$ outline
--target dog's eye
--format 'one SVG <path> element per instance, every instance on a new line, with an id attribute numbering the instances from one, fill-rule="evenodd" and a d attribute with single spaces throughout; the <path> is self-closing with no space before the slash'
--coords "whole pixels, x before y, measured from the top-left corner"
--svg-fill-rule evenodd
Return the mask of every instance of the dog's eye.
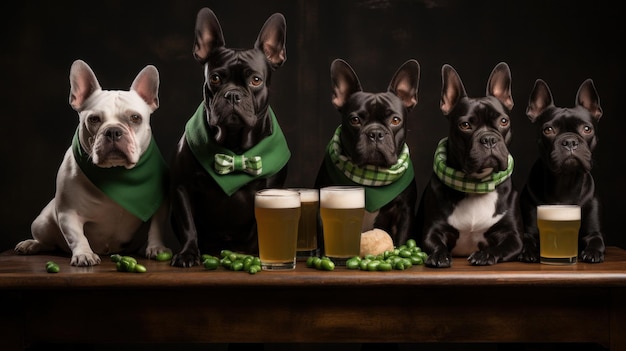
<path id="1" fill-rule="evenodd" d="M 354 116 L 349 119 L 350 124 L 355 126 L 360 124 L 360 118 L 356 116 Z"/>
<path id="2" fill-rule="evenodd" d="M 131 123 L 137 124 L 141 123 L 142 119 L 141 116 L 137 115 L 138 114 L 134 114 L 129 117 Z"/>
<path id="3" fill-rule="evenodd" d="M 221 77 L 217 74 L 211 74 L 209 78 L 209 83 L 212 85 L 217 85 L 221 83 Z"/>
<path id="4" fill-rule="evenodd" d="M 255 87 L 256 87 L 260 86 L 263 82 L 263 81 L 260 77 L 256 76 L 254 76 L 250 81 L 249 85 Z"/>
<path id="5" fill-rule="evenodd" d="M 459 124 L 459 128 L 462 130 L 470 130 L 471 128 L 471 126 L 469 122 L 462 122 Z"/>
<path id="6" fill-rule="evenodd" d="M 549 135 L 554 134 L 554 129 L 550 126 L 543 128 L 543 132 L 545 135 Z"/>
<path id="7" fill-rule="evenodd" d="M 97 124 L 101 122 L 100 116 L 96 115 L 89 115 L 87 119 L 88 123 L 93 124 Z"/>
<path id="8" fill-rule="evenodd" d="M 504 127 L 508 126 L 510 122 L 508 118 L 506 118 L 504 117 L 500 119 L 500 126 L 503 127 Z"/>
<path id="9" fill-rule="evenodd" d="M 391 125 L 396 126 L 401 124 L 402 120 L 400 117 L 394 116 L 396 117 L 393 117 L 391 121 Z"/>
<path id="10" fill-rule="evenodd" d="M 592 128 L 590 126 L 586 125 L 584 127 L 583 125 L 582 132 L 585 134 L 591 134 L 592 132 Z"/>

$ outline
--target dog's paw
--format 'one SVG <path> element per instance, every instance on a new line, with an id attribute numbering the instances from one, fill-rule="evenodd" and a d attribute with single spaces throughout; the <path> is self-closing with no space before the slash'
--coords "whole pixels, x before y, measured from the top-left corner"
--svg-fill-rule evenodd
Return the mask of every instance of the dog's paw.
<path id="1" fill-rule="evenodd" d="M 183 251 L 175 255 L 172 259 L 171 264 L 172 266 L 185 267 L 185 268 L 190 267 L 201 264 L 200 255 L 199 253 L 195 253 L 187 252 Z"/>
<path id="2" fill-rule="evenodd" d="M 498 260 L 496 256 L 490 252 L 486 251 L 477 251 L 470 254 L 467 259 L 471 265 L 478 266 L 484 266 L 497 264 Z"/>
<path id="3" fill-rule="evenodd" d="M 518 257 L 518 260 L 522 262 L 529 263 L 538 263 L 539 261 L 539 254 L 538 250 L 529 249 L 525 247 L 524 247 L 520 253 Z"/>
<path id="4" fill-rule="evenodd" d="M 84 267 L 97 265 L 101 263 L 100 257 L 96 254 L 92 252 L 85 252 L 87 253 L 73 254 L 69 265 L 76 266 L 80 266 Z"/>
<path id="5" fill-rule="evenodd" d="M 13 251 L 19 254 L 34 254 L 40 252 L 42 246 L 40 242 L 34 239 L 30 239 L 19 242 L 15 247 Z"/>
<path id="6" fill-rule="evenodd" d="M 424 262 L 427 267 L 436 268 L 450 268 L 452 259 L 449 253 L 445 252 L 434 252 L 429 255 L 425 262 Z"/>
<path id="7" fill-rule="evenodd" d="M 604 262 L 604 253 L 600 251 L 595 249 L 591 249 L 587 248 L 581 252 L 580 257 L 581 261 L 588 263 L 599 263 Z"/>

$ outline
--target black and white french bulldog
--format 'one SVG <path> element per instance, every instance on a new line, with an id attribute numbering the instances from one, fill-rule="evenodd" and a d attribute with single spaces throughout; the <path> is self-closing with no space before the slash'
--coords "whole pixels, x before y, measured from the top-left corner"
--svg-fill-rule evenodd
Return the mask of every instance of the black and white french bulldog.
<path id="1" fill-rule="evenodd" d="M 226 47 L 221 27 L 213 11 L 204 7 L 197 14 L 193 55 L 204 68 L 204 98 L 195 113 L 187 123 L 184 134 L 180 140 L 171 166 L 172 202 L 172 228 L 182 245 L 181 251 L 173 257 L 172 266 L 188 267 L 200 264 L 201 254 L 218 254 L 223 249 L 253 254 L 258 253 L 258 248 L 254 210 L 254 195 L 258 189 L 282 187 L 286 178 L 290 152 L 277 120 L 269 104 L 269 89 L 272 73 L 286 61 L 286 24 L 284 16 L 278 13 L 269 17 L 261 30 L 252 49 L 234 49 Z"/>
<path id="2" fill-rule="evenodd" d="M 55 196 L 31 224 L 32 238 L 16 244 L 15 251 L 21 254 L 34 254 L 38 252 L 60 250 L 71 253 L 71 266 L 91 266 L 101 263 L 100 255 L 134 252 L 144 246 L 146 257 L 154 258 L 158 253 L 172 251 L 163 245 L 163 234 L 168 214 L 167 191 L 167 167 L 153 138 L 150 123 L 151 114 L 158 108 L 159 73 L 154 66 L 148 65 L 135 77 L 129 91 L 115 90 L 103 90 L 91 68 L 83 60 L 75 60 L 70 69 L 70 90 L 69 103 L 79 116 L 79 125 L 57 173 Z"/>
<path id="3" fill-rule="evenodd" d="M 592 80 L 588 79 L 581 84 L 578 90 L 574 107 L 566 108 L 555 106 L 551 91 L 543 80 L 537 79 L 531 93 L 526 113 L 530 120 L 535 125 L 537 142 L 540 156 L 533 166 L 520 196 L 521 205 L 525 228 L 524 235 L 524 247 L 519 260 L 526 262 L 539 262 L 539 236 L 536 220 L 536 206 L 544 204 L 576 204 L 581 206 L 581 227 L 579 233 L 579 257 L 583 262 L 596 263 L 604 261 L 605 241 L 601 226 L 600 213 L 601 205 L 597 195 L 591 170 L 593 163 L 593 152 L 598 142 L 597 127 L 602 114 L 599 97 Z"/>
<path id="4" fill-rule="evenodd" d="M 442 90 L 440 108 L 449 121 L 449 134 L 438 145 L 433 166 L 434 171 L 422 195 L 417 215 L 418 229 L 421 233 L 423 249 L 429 254 L 425 264 L 430 267 L 450 267 L 454 256 L 466 257 L 471 265 L 491 265 L 505 261 L 516 260 L 522 247 L 522 224 L 517 192 L 512 183 L 513 159 L 508 149 L 511 138 L 510 112 L 513 106 L 511 91 L 511 74 L 508 65 L 502 62 L 495 66 L 490 75 L 484 97 L 476 98 L 468 97 L 462 81 L 453 67 L 447 64 L 442 67 Z"/>
<path id="5" fill-rule="evenodd" d="M 394 74 L 386 91 L 377 93 L 364 92 L 355 71 L 344 60 L 336 59 L 331 63 L 331 76 L 333 93 L 332 103 L 341 115 L 341 122 L 328 146 L 315 182 L 316 188 L 332 185 L 359 185 L 365 187 L 366 197 L 366 213 L 363 224 L 363 232 L 378 228 L 388 233 L 396 246 L 404 244 L 414 233 L 415 210 L 417 198 L 416 184 L 408 147 L 406 143 L 407 123 L 411 109 L 418 104 L 419 63 L 412 59 L 401 65 Z"/>

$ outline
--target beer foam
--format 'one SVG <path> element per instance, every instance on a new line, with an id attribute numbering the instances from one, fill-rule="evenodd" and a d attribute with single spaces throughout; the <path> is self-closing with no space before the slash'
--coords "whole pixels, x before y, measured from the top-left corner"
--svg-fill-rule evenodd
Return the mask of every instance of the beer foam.
<path id="1" fill-rule="evenodd" d="M 364 188 L 356 187 L 349 187 L 334 186 L 320 189 L 320 202 L 322 207 L 329 208 L 349 209 L 354 208 L 365 208 L 365 197 Z"/>
<path id="2" fill-rule="evenodd" d="M 300 196 L 299 196 L 298 192 L 284 189 L 267 189 L 257 192 L 257 196 L 255 196 L 255 206 L 261 208 L 296 208 L 301 206 Z"/>
<path id="3" fill-rule="evenodd" d="M 537 218 L 544 220 L 562 221 L 573 220 L 577 220 L 581 219 L 581 210 L 580 206 L 574 205 L 541 205 L 537 207 Z"/>
<path id="4" fill-rule="evenodd" d="M 288 190 L 294 190 L 299 192 L 300 193 L 300 197 L 302 202 L 315 202 L 319 201 L 319 190 L 317 189 L 301 188 L 293 188 Z"/>

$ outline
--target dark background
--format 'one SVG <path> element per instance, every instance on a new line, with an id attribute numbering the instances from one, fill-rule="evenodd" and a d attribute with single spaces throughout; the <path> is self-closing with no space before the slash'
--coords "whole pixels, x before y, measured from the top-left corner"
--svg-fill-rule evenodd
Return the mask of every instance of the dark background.
<path id="1" fill-rule="evenodd" d="M 183 131 L 184 125 L 202 99 L 202 69 L 192 56 L 195 17 L 200 7 L 212 7 L 221 23 L 227 46 L 251 48 L 264 21 L 274 12 L 282 12 L 287 20 L 287 63 L 273 75 L 271 101 L 292 150 L 287 186 L 312 186 L 325 147 L 340 119 L 331 105 L 329 67 L 334 58 L 343 58 L 353 66 L 366 91 L 384 91 L 396 69 L 409 58 L 417 59 L 422 67 L 418 105 L 410 114 L 408 139 L 420 193 L 431 173 L 432 157 L 437 141 L 445 135 L 448 123 L 439 110 L 442 65 L 448 63 L 457 69 L 470 96 L 484 95 L 489 73 L 498 62 L 505 61 L 511 66 L 514 103 L 512 153 L 516 162 L 514 181 L 520 189 L 537 153 L 531 125 L 524 112 L 535 79 L 542 78 L 549 84 L 557 105 L 573 106 L 578 87 L 587 77 L 594 80 L 604 112 L 598 131 L 600 138 L 593 171 L 604 207 L 603 218 L 608 244 L 626 248 L 626 237 L 621 230 L 625 184 L 620 173 L 625 167 L 620 102 L 624 97 L 624 20 L 619 1 L 544 1 L 380 0 L 321 1 L 299 0 L 159 1 L 38 1 L 4 2 L 0 17 L 2 45 L 0 74 L 2 137 L 0 141 L 0 219 L 2 223 L 0 250 L 11 249 L 19 241 L 30 237 L 30 223 L 53 195 L 57 170 L 79 120 L 69 105 L 69 68 L 74 59 L 83 59 L 91 66 L 104 89 L 128 89 L 136 74 L 147 64 L 154 64 L 161 74 L 160 107 L 152 116 L 153 133 L 163 153 L 169 158 Z"/>

